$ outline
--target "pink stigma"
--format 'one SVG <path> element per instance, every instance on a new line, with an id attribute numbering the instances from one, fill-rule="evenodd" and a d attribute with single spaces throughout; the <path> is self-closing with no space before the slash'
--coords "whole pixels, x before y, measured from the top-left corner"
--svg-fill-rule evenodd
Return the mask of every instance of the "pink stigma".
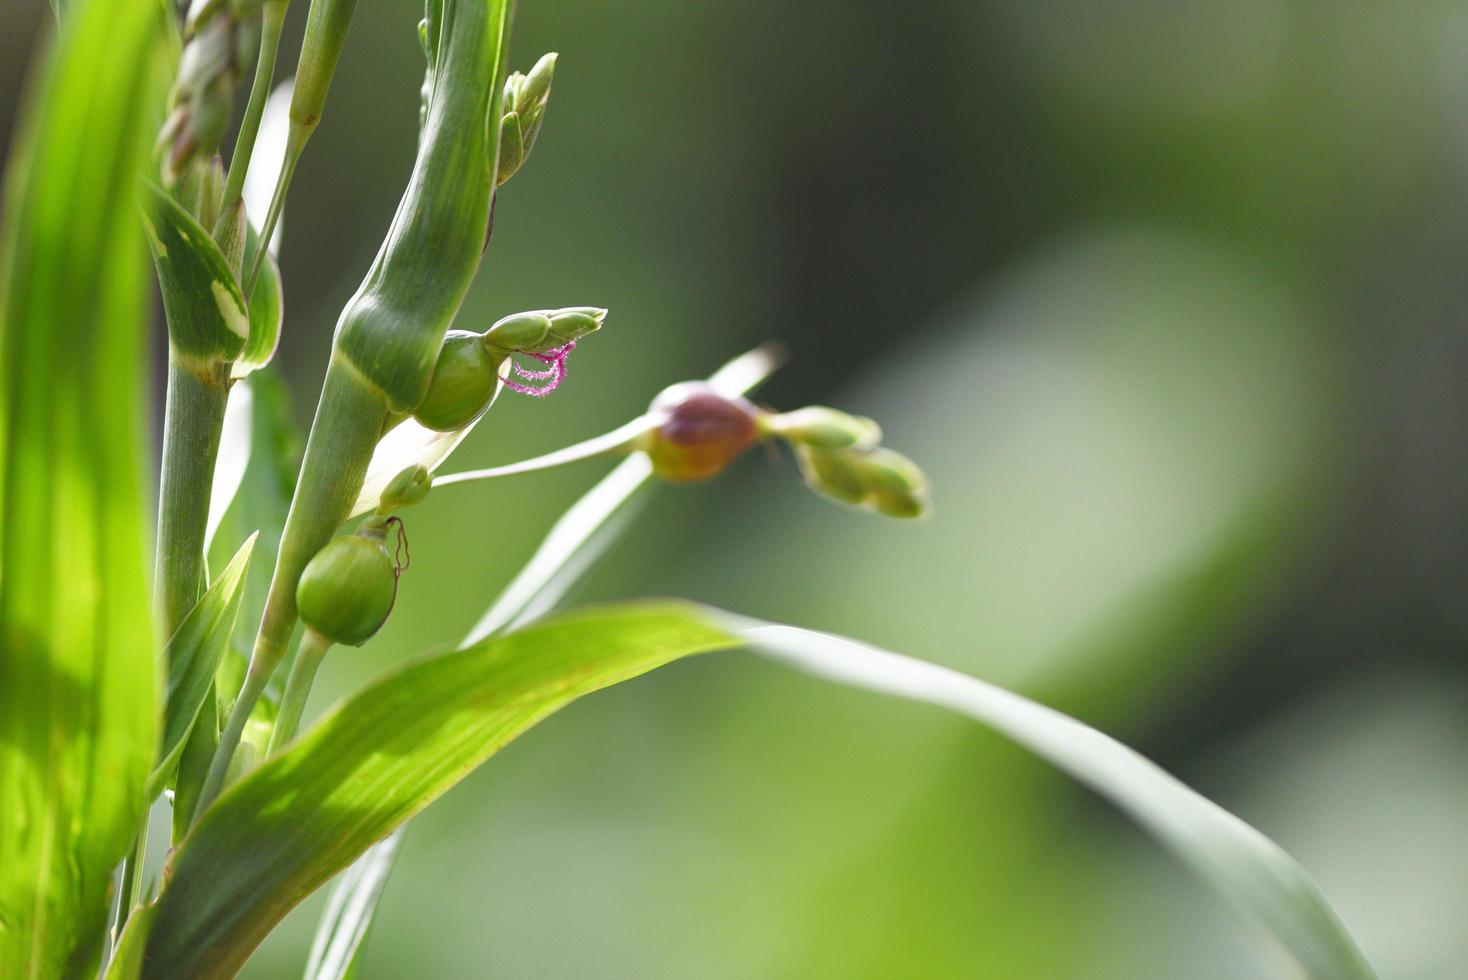
<path id="1" fill-rule="evenodd" d="M 503 382 L 505 386 L 516 392 L 534 397 L 543 397 L 557 389 L 566 377 L 566 361 L 569 354 L 576 346 L 573 341 L 562 346 L 540 353 L 531 353 L 527 355 L 551 366 L 547 369 L 532 371 L 513 363 L 514 374 L 527 381 L 545 382 L 539 385 L 526 385 L 507 378 Z"/>

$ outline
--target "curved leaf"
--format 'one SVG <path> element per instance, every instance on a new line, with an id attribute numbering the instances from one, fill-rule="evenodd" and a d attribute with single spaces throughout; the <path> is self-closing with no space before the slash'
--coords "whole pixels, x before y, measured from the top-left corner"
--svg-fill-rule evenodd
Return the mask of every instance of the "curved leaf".
<path id="1" fill-rule="evenodd" d="M 1135 751 L 1075 719 L 1009 691 L 946 668 L 839 637 L 790 627 L 748 621 L 738 631 L 761 655 L 828 681 L 943 707 L 977 720 L 1037 755 L 1113 802 L 1168 848 L 1240 912 L 1273 937 L 1306 976 L 1326 980 L 1367 980 L 1376 976 L 1314 882 L 1292 858 L 1258 830 L 1196 792 Z"/>
<path id="2" fill-rule="evenodd" d="M 732 646 L 737 642 L 693 605 L 656 603 L 580 612 L 462 650 L 414 663 L 394 672 L 340 705 L 288 748 L 224 792 L 179 846 L 148 944 L 143 977 L 229 977 L 289 909 L 530 726 L 580 696 L 639 675 L 688 654 Z"/>
<path id="3" fill-rule="evenodd" d="M 174 199 L 161 189 L 150 184 L 146 196 L 147 205 L 144 223 L 160 286 L 172 350 L 194 362 L 230 361 L 239 355 L 249 338 L 250 323 L 245 301 L 230 264 L 206 229 Z"/>
<path id="4" fill-rule="evenodd" d="M 283 297 L 279 267 L 274 255 L 268 253 L 263 261 L 248 303 L 248 339 L 232 365 L 231 378 L 238 380 L 263 367 L 272 360 L 278 346 L 283 322 Z M 253 228 L 248 228 L 244 267 L 251 269 L 258 246 L 258 236 Z"/>
<path id="5" fill-rule="evenodd" d="M 109 873 L 133 838 L 143 813 L 144 786 L 156 749 L 158 681 L 146 574 L 143 389 L 148 268 L 138 222 L 138 187 L 161 87 L 163 21 L 157 0 L 90 0 L 68 4 L 59 38 L 28 99 L 7 174 L 0 262 L 0 802 L 0 977 L 67 977 L 93 973 L 104 930 Z"/>
<path id="6" fill-rule="evenodd" d="M 169 670 L 162 741 L 157 765 L 149 781 L 148 798 L 155 796 L 169 775 L 210 689 L 235 627 L 245 575 L 257 536 L 251 535 L 226 568 L 205 593 L 168 643 L 165 659 Z"/>

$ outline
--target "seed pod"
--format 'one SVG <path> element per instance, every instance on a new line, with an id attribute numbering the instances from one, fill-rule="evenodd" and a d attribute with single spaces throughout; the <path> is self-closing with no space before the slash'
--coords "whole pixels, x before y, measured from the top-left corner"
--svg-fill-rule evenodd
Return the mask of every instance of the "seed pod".
<path id="1" fill-rule="evenodd" d="M 876 422 L 868 418 L 853 416 L 835 409 L 822 406 L 811 406 L 790 412 L 766 416 L 761 419 L 761 430 L 790 442 L 821 449 L 871 449 L 881 441 L 881 430 Z"/>
<path id="2" fill-rule="evenodd" d="M 334 643 L 357 647 L 373 636 L 384 623 L 393 606 L 396 590 L 395 565 L 385 546 L 385 531 L 380 527 L 366 529 L 356 534 L 334 538 L 307 564 L 298 584 L 296 597 L 301 622 Z"/>
<path id="3" fill-rule="evenodd" d="M 482 336 L 468 331 L 452 330 L 446 334 L 426 395 L 414 411 L 414 417 L 427 428 L 445 432 L 456 431 L 470 424 L 482 414 L 492 402 L 500 383 L 499 371 L 506 355 L 492 350 L 486 345 Z"/>
<path id="4" fill-rule="evenodd" d="M 542 353 L 564 347 L 601 328 L 607 315 L 607 309 L 591 307 L 572 307 L 553 310 L 542 310 L 513 314 L 495 322 L 484 335 L 485 343 L 499 351 L 533 354 Z"/>
<path id="5" fill-rule="evenodd" d="M 690 482 L 709 478 L 721 472 L 759 437 L 759 410 L 745 399 L 725 396 L 704 382 L 684 382 L 668 388 L 653 401 L 648 414 L 653 426 L 637 440 L 636 447 L 649 455 L 658 476 L 671 482 Z"/>

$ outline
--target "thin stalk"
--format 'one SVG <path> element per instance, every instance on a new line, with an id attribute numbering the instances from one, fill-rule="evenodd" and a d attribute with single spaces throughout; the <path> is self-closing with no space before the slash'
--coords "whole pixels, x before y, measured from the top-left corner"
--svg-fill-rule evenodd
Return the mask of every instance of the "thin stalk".
<path id="1" fill-rule="evenodd" d="M 196 821 L 219 792 L 248 718 L 269 679 L 284 658 L 297 619 L 295 589 L 306 564 L 325 545 L 350 514 L 388 410 L 382 394 L 354 368 L 333 355 L 307 445 L 299 479 L 285 526 L 260 629 L 247 671 L 246 680 L 221 737 L 195 811 Z"/>
<path id="2" fill-rule="evenodd" d="M 270 204 L 260 230 L 258 241 L 263 244 L 270 241 L 281 212 L 297 164 L 309 135 L 309 131 L 302 132 L 292 123 L 288 134 L 285 152 Z M 242 283 L 244 295 L 251 296 L 268 248 L 260 247 L 256 252 Z"/>
<path id="3" fill-rule="evenodd" d="M 197 367 L 171 351 L 169 362 L 155 572 L 155 581 L 163 636 L 170 636 L 196 604 L 205 576 L 204 544 L 211 492 L 228 392 L 229 365 L 220 361 Z"/>
<path id="4" fill-rule="evenodd" d="M 244 183 L 273 79 L 279 46 L 288 0 L 271 0 L 263 5 L 260 46 L 251 92 L 231 159 L 223 197 L 225 211 L 233 207 L 242 199 Z"/>
<path id="5" fill-rule="evenodd" d="M 239 695 L 230 714 L 201 791 L 195 813 L 195 821 L 201 815 L 223 787 L 231 759 L 239 743 L 252 710 L 265 688 L 269 679 L 269 673 L 252 669 L 247 672 Z"/>
<path id="6" fill-rule="evenodd" d="M 629 451 L 637 437 L 647 430 L 651 424 L 648 416 L 642 416 L 610 432 L 541 456 L 501 466 L 443 475 L 434 478 L 431 485 L 437 487 L 547 470 L 586 460 Z"/>
<path id="7" fill-rule="evenodd" d="M 326 653 L 332 645 L 330 641 L 313 630 L 307 629 L 298 650 L 291 669 L 267 752 L 267 756 L 275 754 L 297 734 L 304 709 L 317 671 Z"/>

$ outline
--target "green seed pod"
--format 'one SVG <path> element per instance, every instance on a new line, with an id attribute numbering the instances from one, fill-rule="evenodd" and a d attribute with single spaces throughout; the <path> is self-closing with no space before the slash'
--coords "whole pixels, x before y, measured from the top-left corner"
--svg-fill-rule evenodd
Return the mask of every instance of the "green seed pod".
<path id="1" fill-rule="evenodd" d="M 456 431 L 470 424 L 488 408 L 497 392 L 500 384 L 499 372 L 506 355 L 492 350 L 486 345 L 482 336 L 468 331 L 452 330 L 446 334 L 426 395 L 414 411 L 414 417 L 427 428 L 444 432 Z"/>
<path id="2" fill-rule="evenodd" d="M 385 516 L 393 512 L 418 503 L 426 497 L 432 485 L 432 478 L 427 468 L 422 464 L 414 464 L 398 473 L 389 483 L 382 493 L 376 511 L 379 516 Z"/>
<path id="3" fill-rule="evenodd" d="M 881 429 L 874 420 L 853 416 L 835 409 L 822 406 L 810 406 L 790 412 L 766 416 L 761 419 L 761 427 L 764 432 L 777 436 L 793 444 L 797 443 L 819 449 L 871 449 L 881 441 Z"/>
<path id="4" fill-rule="evenodd" d="M 743 398 L 725 396 L 704 382 L 684 382 L 668 388 L 653 401 L 648 414 L 653 426 L 638 438 L 635 445 L 651 457 L 655 474 L 671 482 L 690 482 L 709 478 L 721 472 L 759 437 L 758 409 Z"/>
<path id="5" fill-rule="evenodd" d="M 868 504 L 877 512 L 889 517 L 908 518 L 918 517 L 928 512 L 931 506 L 929 483 L 924 473 L 908 458 L 890 449 L 878 448 L 859 456 L 858 464 L 870 490 Z"/>
<path id="6" fill-rule="evenodd" d="M 298 584 L 296 597 L 301 622 L 335 644 L 358 646 L 373 636 L 384 623 L 393 606 L 396 590 L 396 575 L 394 563 L 385 546 L 385 531 L 381 528 L 370 528 L 353 535 L 334 538 L 307 564 Z"/>
<path id="7" fill-rule="evenodd" d="M 491 326 L 484 336 L 485 343 L 494 349 L 506 352 L 518 352 L 530 354 L 542 353 L 563 347 L 601 328 L 607 315 L 607 309 L 591 307 L 572 307 L 555 310 L 528 311 L 504 317 Z"/>

